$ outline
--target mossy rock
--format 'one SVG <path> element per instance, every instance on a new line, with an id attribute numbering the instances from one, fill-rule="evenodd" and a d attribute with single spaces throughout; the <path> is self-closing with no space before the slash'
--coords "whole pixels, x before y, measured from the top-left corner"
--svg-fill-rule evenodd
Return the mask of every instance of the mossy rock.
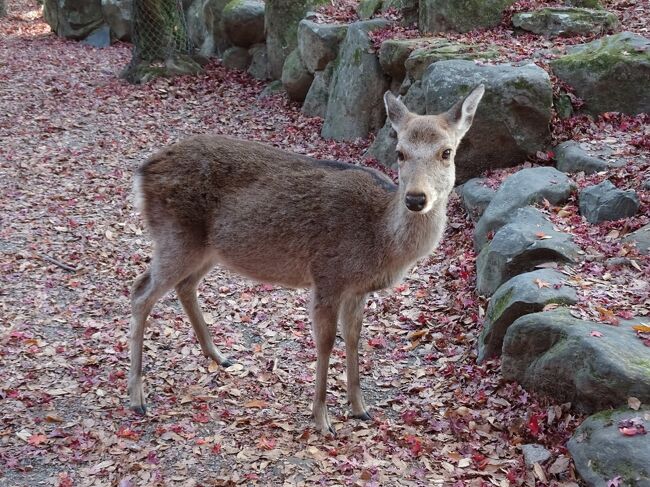
<path id="1" fill-rule="evenodd" d="M 152 63 L 145 61 L 128 66 L 119 76 L 131 83 L 138 84 L 143 84 L 161 77 L 171 77 L 180 75 L 197 74 L 202 71 L 202 66 L 190 56 L 182 55 L 177 55 L 161 63 Z"/>
<path id="2" fill-rule="evenodd" d="M 382 6 L 382 0 L 361 0 L 358 5 L 356 10 L 357 14 L 361 20 L 366 20 L 371 18 L 378 12 L 379 12 Z"/>
<path id="3" fill-rule="evenodd" d="M 235 69 L 243 71 L 246 71 L 250 65 L 251 60 L 251 56 L 248 49 L 236 46 L 234 46 L 227 49 L 224 53 L 222 58 L 222 62 L 224 66 L 230 69 Z"/>
<path id="4" fill-rule="evenodd" d="M 265 0 L 265 19 L 266 39 L 270 73 L 273 79 L 281 78 L 284 61 L 297 46 L 298 42 L 297 37 L 298 25 L 310 9 L 326 2 L 328 0 Z"/>
<path id="5" fill-rule="evenodd" d="M 411 81 L 417 80 L 421 79 L 426 69 L 433 63 L 440 61 L 459 59 L 462 60 L 487 60 L 496 58 L 499 53 L 496 48 L 474 44 L 449 41 L 442 39 L 429 40 L 426 45 L 413 50 L 409 55 L 405 61 L 405 71 Z"/>
<path id="6" fill-rule="evenodd" d="M 429 65 L 422 76 L 422 84 L 426 97 L 426 112 L 431 115 L 447 111 L 454 102 L 465 96 L 477 85 L 484 84 L 486 90 L 476 113 L 472 126 L 460 144 L 456 157 L 456 181 L 460 183 L 482 174 L 485 170 L 518 165 L 529 156 L 544 148 L 550 140 L 549 123 L 551 119 L 552 91 L 550 77 L 544 70 L 533 64 L 514 66 L 508 64 L 486 65 L 463 59 L 440 60 Z M 449 56 L 461 56 L 457 53 L 444 53 Z M 407 59 L 407 73 L 409 68 Z"/>
<path id="7" fill-rule="evenodd" d="M 503 344 L 502 373 L 507 380 L 516 380 L 528 390 L 549 396 L 559 402 L 570 402 L 579 411 L 591 413 L 611 407 L 619 407 L 627 404 L 628 397 L 636 397 L 644 403 L 650 403 L 650 354 L 632 327 L 641 320 L 624 320 L 617 326 L 580 320 L 573 317 L 565 310 L 527 314 L 518 319 L 508 328 Z"/>
<path id="8" fill-rule="evenodd" d="M 484 295 L 491 295 L 496 292 L 500 292 L 505 282 L 511 280 L 523 272 L 533 271 L 536 266 L 548 262 L 554 262 L 573 263 L 578 260 L 580 249 L 573 241 L 570 235 L 556 230 L 540 211 L 528 206 L 509 213 L 510 221 L 496 232 L 490 243 L 483 248 L 476 260 L 477 274 L 476 288 L 478 293 Z M 540 232 L 549 238 L 542 239 L 538 236 Z M 539 296 L 543 295 L 545 291 L 539 291 Z M 492 317 L 493 321 L 498 317 Z"/>
<path id="9" fill-rule="evenodd" d="M 468 32 L 475 29 L 483 29 L 497 26 L 501 21 L 504 10 L 516 0 L 420 0 L 419 13 L 419 28 L 422 33 L 431 33 L 449 31 Z"/>
<path id="10" fill-rule="evenodd" d="M 100 0 L 89 1 L 87 0 L 45 0 L 44 3 L 43 15 L 45 20 L 57 35 L 68 39 L 81 40 L 100 27 L 104 22 Z"/>
<path id="11" fill-rule="evenodd" d="M 312 73 L 322 70 L 332 61 L 337 57 L 340 45 L 345 37 L 348 27 L 346 24 L 320 24 L 307 19 L 302 19 L 298 25 L 297 42 L 301 58 L 308 70 Z"/>
<path id="12" fill-rule="evenodd" d="M 650 407 L 644 406 L 637 411 L 627 408 L 604 410 L 589 417 L 578 427 L 569 441 L 567 447 L 573 458 L 579 476 L 589 485 L 606 485 L 612 478 L 620 477 L 620 485 L 639 487 L 650 487 L 650 435 L 625 436 L 619 430 L 619 423 L 631 420 L 643 423 L 646 429 L 650 429 Z"/>
<path id="13" fill-rule="evenodd" d="M 623 32 L 570 48 L 568 54 L 551 62 L 552 69 L 560 79 L 573 87 L 577 95 L 585 101 L 585 111 L 594 114 L 612 111 L 634 114 L 650 112 L 650 48 L 650 39 L 630 32 Z"/>
<path id="14" fill-rule="evenodd" d="M 388 86 L 388 80 L 384 74 L 368 34 L 373 31 L 385 28 L 391 24 L 383 19 L 373 19 L 350 24 L 345 39 L 341 45 L 339 55 L 334 64 L 334 72 L 332 77 L 326 115 L 321 133 L 322 137 L 340 140 L 351 140 L 361 137 L 366 137 L 370 132 L 380 128 L 383 124 L 385 117 L 382 97 Z"/>
<path id="15" fill-rule="evenodd" d="M 307 69 L 300 56 L 299 50 L 295 49 L 286 59 L 283 67 L 282 78 L 282 83 L 290 99 L 301 102 L 304 101 L 306 96 L 313 81 L 314 77 Z"/>
<path id="16" fill-rule="evenodd" d="M 324 70 L 315 72 L 313 81 L 305 98 L 301 111 L 306 115 L 312 117 L 319 117 L 324 118 L 326 114 L 329 97 L 330 85 L 334 69 L 334 63 L 329 63 Z"/>
<path id="17" fill-rule="evenodd" d="M 618 29 L 620 24 L 615 14 L 602 10 L 568 7 L 543 8 L 532 12 L 523 12 L 515 14 L 512 19 L 513 25 L 518 28 L 548 37 L 561 36 L 565 37 L 603 33 Z"/>
<path id="18" fill-rule="evenodd" d="M 224 31 L 229 40 L 233 45 L 246 48 L 264 41 L 264 3 L 258 0 L 232 0 L 223 8 L 223 25 Z"/>
<path id="19" fill-rule="evenodd" d="M 407 59 L 415 49 L 434 42 L 432 38 L 417 38 L 415 39 L 390 39 L 383 42 L 379 50 L 379 61 L 385 73 L 395 80 L 400 80 L 404 79 L 406 72 L 405 63 Z"/>
<path id="20" fill-rule="evenodd" d="M 557 114 L 560 119 L 564 120 L 569 118 L 574 115 L 573 108 L 571 99 L 569 95 L 564 92 L 562 92 L 553 98 L 553 105 Z"/>
<path id="21" fill-rule="evenodd" d="M 576 7 L 594 9 L 603 9 L 602 3 L 598 0 L 567 0 L 565 5 Z"/>
<path id="22" fill-rule="evenodd" d="M 492 298 L 488 307 L 485 324 L 478 342 L 478 362 L 489 358 L 500 356 L 504 337 L 508 328 L 517 318 L 530 313 L 542 311 L 545 306 L 552 303 L 565 305 L 577 303 L 577 297 L 575 291 L 566 285 L 565 277 L 560 272 L 549 269 L 543 269 L 517 275 L 503 284 L 496 292 Z M 545 282 L 548 286 L 540 288 L 537 282 Z"/>

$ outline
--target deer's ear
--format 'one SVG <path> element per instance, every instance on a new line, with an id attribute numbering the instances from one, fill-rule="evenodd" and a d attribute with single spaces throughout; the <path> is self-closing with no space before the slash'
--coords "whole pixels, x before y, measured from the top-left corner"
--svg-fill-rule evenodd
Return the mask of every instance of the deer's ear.
<path id="1" fill-rule="evenodd" d="M 411 114 L 405 105 L 388 90 L 384 95 L 384 101 L 388 118 L 394 130 L 398 132 L 403 129 Z"/>
<path id="2" fill-rule="evenodd" d="M 445 116 L 456 129 L 459 142 L 469 129 L 470 128 L 480 101 L 484 95 L 485 89 L 484 85 L 480 84 L 468 95 L 462 100 L 456 103 L 451 109 L 447 111 Z"/>

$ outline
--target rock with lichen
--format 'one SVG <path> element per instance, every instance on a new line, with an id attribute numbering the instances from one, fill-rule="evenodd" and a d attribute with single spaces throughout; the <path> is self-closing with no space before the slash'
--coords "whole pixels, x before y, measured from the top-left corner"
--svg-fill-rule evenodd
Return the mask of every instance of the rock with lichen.
<path id="1" fill-rule="evenodd" d="M 624 32 L 604 37 L 589 43 L 570 47 L 567 54 L 551 62 L 554 73 L 561 80 L 574 88 L 575 92 L 585 103 L 584 110 L 592 114 L 614 111 L 630 114 L 650 113 L 650 39 L 630 32 Z"/>
<path id="2" fill-rule="evenodd" d="M 604 10 L 600 10 L 570 7 L 549 7 L 530 12 L 521 12 L 512 16 L 512 24 L 517 28 L 547 37 L 554 37 L 561 36 L 565 37 L 598 34 L 604 33 L 618 28 L 620 24 L 615 14 Z"/>
<path id="3" fill-rule="evenodd" d="M 450 31 L 467 32 L 475 29 L 495 27 L 500 23 L 505 9 L 515 2 L 512 0 L 420 0 L 419 7 L 419 28 L 421 32 L 432 33 L 444 31 Z"/>

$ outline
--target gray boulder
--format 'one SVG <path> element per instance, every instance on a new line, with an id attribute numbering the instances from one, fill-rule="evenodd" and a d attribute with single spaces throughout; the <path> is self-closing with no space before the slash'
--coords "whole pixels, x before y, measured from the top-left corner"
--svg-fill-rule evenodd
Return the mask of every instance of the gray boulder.
<path id="1" fill-rule="evenodd" d="M 322 137 L 340 140 L 351 140 L 366 136 L 383 125 L 385 116 L 382 97 L 388 86 L 388 81 L 383 72 L 376 55 L 373 51 L 368 33 L 388 26 L 388 22 L 382 19 L 351 23 L 341 48 L 332 79 L 328 104 L 325 120 L 321 133 Z"/>
<path id="2" fill-rule="evenodd" d="M 552 89 L 549 76 L 544 70 L 533 64 L 521 66 L 501 65 L 480 65 L 471 61 L 453 60 L 436 62 L 427 69 L 422 79 L 422 84 L 426 97 L 426 114 L 432 114 L 444 112 L 454 103 L 465 96 L 478 84 L 484 83 L 486 92 L 476 113 L 472 126 L 462 141 L 456 156 L 456 175 L 459 182 L 478 176 L 488 169 L 520 164 L 530 155 L 545 148 L 550 140 L 549 124 L 551 119 Z"/>
<path id="3" fill-rule="evenodd" d="M 270 74 L 273 79 L 280 79 L 284 62 L 288 55 L 297 47 L 298 39 L 297 31 L 299 22 L 303 19 L 311 7 L 320 4 L 323 0 L 265 0 L 265 24 Z"/>
<path id="4" fill-rule="evenodd" d="M 358 17 L 362 20 L 367 20 L 373 17 L 377 13 L 379 12 L 382 6 L 382 0 L 360 0 L 357 6 L 356 11 Z"/>
<path id="5" fill-rule="evenodd" d="M 396 166 L 397 161 L 396 156 L 396 152 L 397 138 L 390 121 L 386 120 L 385 124 L 378 132 L 373 143 L 368 150 L 366 155 L 376 159 L 381 163 L 389 167 Z M 425 96 L 421 86 L 421 81 L 417 81 L 411 85 L 406 94 L 401 100 L 407 107 L 412 112 L 420 115 L 424 115 L 425 105 Z"/>
<path id="6" fill-rule="evenodd" d="M 634 114 L 650 112 L 650 39 L 628 32 L 624 32 L 611 36 L 607 36 L 589 43 L 571 47 L 567 54 L 551 62 L 554 73 L 562 80 L 574 88 L 577 95 L 585 101 L 585 111 L 594 114 L 612 111 Z"/>
<path id="7" fill-rule="evenodd" d="M 520 274 L 507 281 L 499 288 L 491 299 L 487 309 L 484 327 L 478 341 L 478 362 L 501 355 L 504 337 L 509 327 L 519 318 L 524 315 L 541 311 L 548 304 L 573 304 L 577 302 L 577 296 L 575 290 L 567 285 L 563 274 L 557 271 L 549 269 L 542 269 L 531 272 Z"/>
<path id="8" fill-rule="evenodd" d="M 326 114 L 329 97 L 329 93 L 331 81 L 334 69 L 334 64 L 330 62 L 323 71 L 316 71 L 314 74 L 314 79 L 307 93 L 303 104 L 301 110 L 306 115 L 312 117 L 319 117 L 324 118 Z"/>
<path id="9" fill-rule="evenodd" d="M 299 50 L 295 49 L 287 58 L 285 61 L 282 73 L 282 84 L 290 99 L 302 102 L 305 98 L 314 79 L 314 77 L 307 69 L 300 56 Z"/>
<path id="10" fill-rule="evenodd" d="M 569 6 L 584 8 L 595 9 L 604 9 L 600 1 L 601 0 L 565 0 L 564 3 Z"/>
<path id="11" fill-rule="evenodd" d="M 394 80 L 400 81 L 404 79 L 406 72 L 405 63 L 412 51 L 423 45 L 421 44 L 431 42 L 431 39 L 423 38 L 417 38 L 415 39 L 389 39 L 382 42 L 379 51 L 379 61 L 384 72 Z"/>
<path id="12" fill-rule="evenodd" d="M 498 54 L 498 50 L 492 47 L 469 43 L 451 41 L 444 39 L 431 39 L 426 45 L 418 47 L 412 51 L 404 62 L 404 66 L 406 73 L 406 82 L 411 82 L 422 79 L 425 72 L 430 65 L 438 61 L 457 60 L 487 60 L 495 58 Z"/>
<path id="13" fill-rule="evenodd" d="M 113 37 L 122 41 L 131 41 L 133 14 L 133 0 L 101 0 L 101 7 L 103 18 L 110 27 Z"/>
<path id="14" fill-rule="evenodd" d="M 650 487 L 650 434 L 642 434 L 627 436 L 621 433 L 619 425 L 629 423 L 642 425 L 648 432 L 650 428 L 650 408 L 643 407 L 637 411 L 627 408 L 601 411 L 587 418 L 576 430 L 567 445 L 579 475 L 588 486 L 606 486 L 613 479 L 619 477 L 620 486 Z"/>
<path id="15" fill-rule="evenodd" d="M 227 49 L 223 54 L 222 62 L 224 66 L 230 69 L 235 69 L 243 71 L 246 71 L 250 65 L 251 61 L 251 55 L 248 49 L 242 47 L 234 46 Z"/>
<path id="16" fill-rule="evenodd" d="M 493 27 L 498 25 L 501 21 L 504 10 L 516 0 L 491 0 L 476 2 L 472 2 L 453 0 L 420 0 L 419 7 L 419 28 L 421 32 L 434 33 L 444 31 L 451 31 L 466 32 L 476 29 Z"/>
<path id="17" fill-rule="evenodd" d="M 552 456 L 550 452 L 545 448 L 541 445 L 537 444 L 526 444 L 521 447 L 524 458 L 525 464 L 527 468 L 532 468 L 535 463 L 541 464 L 547 460 Z"/>
<path id="18" fill-rule="evenodd" d="M 223 12 L 230 0 L 193 0 L 186 12 L 186 17 L 188 29 L 188 33 L 194 44 L 198 49 L 200 54 L 205 57 L 209 57 L 215 55 L 222 55 L 231 45 L 224 31 Z"/>
<path id="19" fill-rule="evenodd" d="M 339 24 L 319 24 L 310 20 L 302 19 L 298 26 L 298 47 L 302 61 L 310 73 L 317 71 L 324 70 L 328 63 L 336 59 L 340 45 L 346 34 L 347 30 L 347 25 Z"/>
<path id="20" fill-rule="evenodd" d="M 621 321 L 619 327 L 580 320 L 572 317 L 566 309 L 525 315 L 515 321 L 507 330 L 502 347 L 502 375 L 507 380 L 515 380 L 528 390 L 550 396 L 557 402 L 569 402 L 580 411 L 589 413 L 610 407 L 618 407 L 626 404 L 629 397 L 636 397 L 644 403 L 650 402 L 650 361 L 647 347 L 638 339 L 632 326 L 639 322 Z"/>
<path id="21" fill-rule="evenodd" d="M 514 211 L 510 218 L 510 222 L 499 229 L 489 243 L 484 246 L 477 259 L 477 293 L 488 296 L 495 292 L 504 282 L 520 273 L 533 270 L 536 266 L 548 262 L 556 262 L 573 263 L 578 260 L 580 249 L 577 245 L 573 243 L 571 235 L 554 230 L 553 226 L 538 209 L 527 207 Z"/>
<path id="22" fill-rule="evenodd" d="M 51 28 L 58 36 L 70 39 L 80 40 L 85 38 L 94 31 L 101 27 L 104 22 L 102 11 L 101 0 L 45 0 L 43 3 L 43 14 L 45 20 Z"/>
<path id="23" fill-rule="evenodd" d="M 224 31 L 228 39 L 233 45 L 241 47 L 249 47 L 255 44 L 264 42 L 265 36 L 265 19 L 264 15 L 265 9 L 265 3 L 259 0 L 232 0 L 223 8 L 223 25 Z"/>
<path id="24" fill-rule="evenodd" d="M 568 7 L 550 7 L 530 12 L 523 12 L 513 15 L 512 22 L 515 27 L 548 37 L 562 36 L 566 37 L 582 35 L 601 34 L 618 28 L 620 24 L 615 14 L 602 10 Z"/>
<path id="25" fill-rule="evenodd" d="M 579 205 L 580 213 L 591 223 L 596 224 L 604 221 L 617 220 L 633 216 L 637 213 L 640 204 L 639 199 L 634 190 L 621 190 L 615 187 L 608 179 L 599 184 L 583 189 L 579 194 Z"/>
<path id="26" fill-rule="evenodd" d="M 268 80 L 270 77 L 270 69 L 267 52 L 267 46 L 264 44 L 255 44 L 249 50 L 249 54 L 251 58 L 251 62 L 247 72 L 253 77 L 260 80 Z"/>
<path id="27" fill-rule="evenodd" d="M 645 255 L 650 254 L 650 223 L 644 226 L 626 236 L 624 239 L 625 242 L 634 244 L 640 254 Z"/>
<path id="28" fill-rule="evenodd" d="M 394 81 L 402 82 L 406 74 L 406 61 L 416 49 L 426 46 L 432 47 L 446 42 L 446 41 L 424 37 L 413 39 L 388 39 L 381 43 L 379 50 L 379 63 L 386 74 L 391 77 Z M 421 79 L 423 70 L 422 68 L 420 75 L 417 79 Z M 440 62 L 440 58 L 434 60 Z"/>
<path id="29" fill-rule="evenodd" d="M 521 170 L 510 176 L 505 180 L 475 226 L 474 237 L 474 246 L 477 251 L 481 250 L 488 241 L 488 234 L 496 231 L 510 221 L 516 209 L 547 200 L 552 204 L 556 204 L 566 201 L 571 193 L 575 188 L 575 183 L 568 178 L 565 174 L 549 167 L 535 167 Z"/>
<path id="30" fill-rule="evenodd" d="M 104 24 L 97 29 L 89 34 L 82 42 L 83 44 L 98 48 L 102 48 L 109 47 L 111 43 L 111 32 L 110 28 L 108 24 Z"/>
<path id="31" fill-rule="evenodd" d="M 600 158 L 589 155 L 583 150 L 577 142 L 573 141 L 567 141 L 562 143 L 554 148 L 557 169 L 566 173 L 574 173 L 582 171 L 586 174 L 590 174 L 606 170 L 611 166 L 607 162 Z"/>
<path id="32" fill-rule="evenodd" d="M 367 20 L 380 12 L 384 13 L 390 9 L 395 9 L 399 11 L 403 18 L 403 25 L 410 25 L 417 22 L 418 18 L 418 6 L 419 0 L 361 0 L 358 5 L 357 10 L 357 14 L 361 20 Z"/>
<path id="33" fill-rule="evenodd" d="M 468 214 L 473 221 L 477 221 L 483 213 L 493 198 L 496 193 L 495 189 L 490 188 L 484 184 L 484 179 L 478 178 L 474 178 L 469 180 L 459 187 L 458 191 L 464 206 Z"/>

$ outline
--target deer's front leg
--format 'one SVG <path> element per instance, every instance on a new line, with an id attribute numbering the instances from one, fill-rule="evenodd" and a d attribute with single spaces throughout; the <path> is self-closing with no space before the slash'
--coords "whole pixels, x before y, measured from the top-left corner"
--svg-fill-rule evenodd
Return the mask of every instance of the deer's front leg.
<path id="1" fill-rule="evenodd" d="M 336 434 L 328 415 L 326 401 L 328 368 L 330 355 L 335 341 L 338 310 L 338 303 L 334 304 L 332 300 L 321 298 L 316 290 L 313 295 L 312 323 L 314 339 L 316 344 L 317 355 L 315 391 L 312 411 L 317 428 L 324 434 Z"/>
<path id="2" fill-rule="evenodd" d="M 341 318 L 342 328 L 346 349 L 347 394 L 347 396 L 352 408 L 352 412 L 355 417 L 365 420 L 370 420 L 371 416 L 366 407 L 360 385 L 358 351 L 358 346 L 362 324 L 363 312 L 365 301 L 365 295 L 349 297 L 343 301 L 341 312 Z"/>

